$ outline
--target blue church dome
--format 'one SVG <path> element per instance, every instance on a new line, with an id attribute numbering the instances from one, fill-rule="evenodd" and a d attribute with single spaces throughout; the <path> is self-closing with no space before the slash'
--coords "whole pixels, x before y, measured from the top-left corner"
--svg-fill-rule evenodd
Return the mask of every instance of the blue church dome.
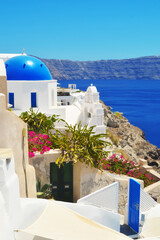
<path id="1" fill-rule="evenodd" d="M 27 80 L 31 81 L 45 80 L 52 80 L 52 77 L 48 69 L 44 63 L 40 60 L 34 57 L 22 55 L 20 56 L 18 56 L 11 58 L 5 62 L 7 76 L 7 80 Z"/>

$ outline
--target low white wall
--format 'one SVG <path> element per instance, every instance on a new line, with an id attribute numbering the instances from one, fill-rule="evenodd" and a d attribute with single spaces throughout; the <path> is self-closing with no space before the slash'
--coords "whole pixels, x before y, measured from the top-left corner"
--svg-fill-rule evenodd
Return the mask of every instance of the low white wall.
<path id="1" fill-rule="evenodd" d="M 57 201 L 57 203 L 62 205 L 83 216 L 84 216 L 89 219 L 101 224 L 112 229 L 116 231 L 120 231 L 120 215 L 116 213 L 102 209 L 101 208 L 89 205 L 85 205 L 76 203 L 69 203 Z"/>
<path id="2" fill-rule="evenodd" d="M 21 210 L 20 214 L 19 229 L 23 229 L 26 228 L 35 222 L 41 215 L 46 207 L 48 203 L 48 201 L 47 199 L 27 198 L 22 198 L 20 199 L 21 203 Z"/>
<path id="3" fill-rule="evenodd" d="M 0 227 L 0 239 L 3 240 L 12 240 L 16 239 L 14 238 L 13 229 L 11 226 L 9 219 L 8 214 L 6 210 L 6 207 L 4 198 L 1 192 L 0 193 L 0 224 L 1 222 Z"/>
<path id="4" fill-rule="evenodd" d="M 144 189 L 145 191 L 146 192 L 159 203 L 160 203 L 160 181 L 157 182 L 149 186 Z M 151 167 L 153 166 L 149 166 L 147 162 L 147 160 L 143 159 L 139 159 L 139 163 L 141 167 L 142 167 L 147 171 L 153 175 L 157 180 L 160 179 L 160 174 Z"/>
<path id="5" fill-rule="evenodd" d="M 150 195 L 156 200 L 157 200 L 158 203 L 160 203 L 160 181 L 157 182 L 149 186 L 144 189 L 145 191 L 146 192 Z"/>
<path id="6" fill-rule="evenodd" d="M 128 177 L 124 175 L 119 175 L 111 173 L 110 173 L 106 171 L 101 172 L 100 170 L 93 168 L 90 167 L 83 164 L 83 167 L 81 167 L 80 176 L 81 174 L 80 181 L 80 197 L 86 196 L 87 195 L 101 188 L 111 184 L 115 182 L 119 182 L 119 201 L 118 205 L 119 209 L 119 213 L 124 214 L 124 208 L 128 198 L 128 189 L 129 177 Z M 144 185 L 142 180 L 135 179 L 141 184 L 142 188 Z"/>
<path id="7" fill-rule="evenodd" d="M 73 105 L 69 105 L 71 106 L 67 106 L 66 111 L 66 119 L 65 119 L 68 124 L 74 125 L 75 123 L 79 123 L 80 120 L 81 122 L 82 118 L 82 113 L 81 108 L 80 110 L 77 106 Z"/>

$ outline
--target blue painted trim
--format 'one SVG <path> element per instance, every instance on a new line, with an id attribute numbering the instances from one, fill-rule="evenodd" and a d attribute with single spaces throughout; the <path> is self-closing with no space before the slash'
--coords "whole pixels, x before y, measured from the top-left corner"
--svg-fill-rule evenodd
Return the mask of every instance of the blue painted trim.
<path id="1" fill-rule="evenodd" d="M 14 93 L 9 93 L 9 104 L 13 105 L 10 107 L 13 108 L 14 108 Z"/>
<path id="2" fill-rule="evenodd" d="M 35 92 L 31 92 L 31 106 L 32 108 L 37 107 L 37 93 Z"/>

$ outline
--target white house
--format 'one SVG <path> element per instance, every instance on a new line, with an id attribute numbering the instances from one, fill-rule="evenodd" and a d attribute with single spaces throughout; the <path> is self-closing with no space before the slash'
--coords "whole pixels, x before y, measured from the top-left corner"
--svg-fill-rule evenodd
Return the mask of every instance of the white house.
<path id="1" fill-rule="evenodd" d="M 29 110 L 31 107 L 40 109 L 40 111 L 49 113 L 50 106 L 57 106 L 57 80 L 52 80 L 52 76 L 47 68 L 44 63 L 42 63 L 39 59 L 28 56 L 22 55 L 11 58 L 5 62 L 7 76 L 8 98 L 9 104 L 11 104 L 13 109 L 18 112 Z"/>
<path id="2" fill-rule="evenodd" d="M 15 113 L 19 115 L 24 111 L 28 111 L 31 107 L 35 109 L 45 113 L 49 115 L 54 114 L 58 115 L 68 123 L 73 125 L 81 121 L 83 125 L 87 124 L 90 126 L 94 125 L 97 127 L 95 129 L 96 133 L 106 133 L 106 128 L 103 122 L 104 116 L 103 109 L 99 101 L 99 94 L 95 86 L 89 86 L 86 93 L 77 90 L 75 85 L 69 85 L 69 89 L 65 89 L 58 87 L 57 89 L 57 80 L 53 80 L 51 75 L 48 69 L 42 61 L 34 57 L 24 54 L 18 55 L 0 54 L 0 58 L 4 60 L 6 70 L 7 80 L 8 102 Z M 57 128 L 63 128 L 65 124 L 61 122 L 56 125 Z"/>

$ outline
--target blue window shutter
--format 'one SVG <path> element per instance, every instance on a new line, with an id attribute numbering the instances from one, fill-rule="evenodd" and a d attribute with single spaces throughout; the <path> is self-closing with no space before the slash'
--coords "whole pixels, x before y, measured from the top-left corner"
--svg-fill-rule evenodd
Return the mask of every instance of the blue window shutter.
<path id="1" fill-rule="evenodd" d="M 14 108 L 14 93 L 9 93 L 9 104 L 13 105 L 10 107 L 13 108 Z"/>
<path id="2" fill-rule="evenodd" d="M 31 105 L 32 109 L 33 107 L 37 107 L 37 99 L 36 92 L 31 92 Z"/>

